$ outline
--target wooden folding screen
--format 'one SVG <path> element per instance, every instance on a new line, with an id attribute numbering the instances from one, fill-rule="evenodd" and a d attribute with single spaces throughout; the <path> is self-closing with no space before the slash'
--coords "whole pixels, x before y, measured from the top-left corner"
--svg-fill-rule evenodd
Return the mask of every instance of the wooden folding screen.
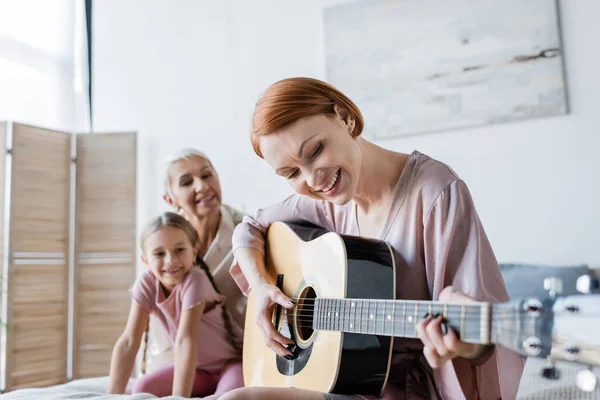
<path id="1" fill-rule="evenodd" d="M 135 278 L 136 218 L 136 135 L 132 133 L 111 134 L 77 135 L 77 146 L 76 244 L 75 271 L 74 354 L 73 379 L 108 375 L 112 349 L 116 340 L 125 327 L 131 300 L 128 290 L 132 285 Z"/>
<path id="2" fill-rule="evenodd" d="M 77 378 L 108 375 L 112 346 L 125 325 L 130 303 L 129 290 L 135 278 L 136 230 L 136 133 L 80 134 L 76 135 L 14 123 L 9 125 L 0 122 L 0 148 L 5 147 L 6 130 L 12 131 L 9 218 L 3 222 L 4 206 L 0 213 L 0 221 L 9 225 L 6 287 L 7 309 L 6 330 L 6 371 L 0 371 L 4 375 L 6 391 L 29 387 L 42 387 L 66 382 L 70 378 Z M 72 310 L 69 306 L 69 271 L 73 273 Z M 5 152 L 0 152 L 0 182 L 4 178 Z M 0 206 L 4 200 L 4 183 L 0 183 Z M 72 140 L 76 141 L 74 160 L 72 157 Z M 68 345 L 70 333 L 73 339 L 72 353 Z M 73 331 L 69 332 L 69 315 L 72 319 Z M 75 180 L 70 182 L 74 164 Z M 67 372 L 69 363 L 72 367 L 71 376 Z M 74 184 L 75 199 L 70 195 Z M 73 258 L 69 252 L 74 244 Z"/>
<path id="3" fill-rule="evenodd" d="M 5 348 L 3 345 L 4 334 L 3 307 L 4 295 L 6 291 L 6 283 L 4 277 L 4 218 L 5 196 L 5 176 L 6 154 L 3 150 L 6 149 L 6 139 L 7 123 L 0 121 L 0 259 L 2 263 L 0 267 L 0 369 L 4 368 L 3 362 L 5 358 Z M 5 379 L 5 375 L 0 374 L 0 382 Z"/>
<path id="4" fill-rule="evenodd" d="M 6 385 L 7 391 L 25 387 L 50 385 L 67 382 L 67 349 L 69 257 L 69 238 L 71 134 L 13 123 L 12 136 L 12 161 L 8 250 L 8 279 Z"/>

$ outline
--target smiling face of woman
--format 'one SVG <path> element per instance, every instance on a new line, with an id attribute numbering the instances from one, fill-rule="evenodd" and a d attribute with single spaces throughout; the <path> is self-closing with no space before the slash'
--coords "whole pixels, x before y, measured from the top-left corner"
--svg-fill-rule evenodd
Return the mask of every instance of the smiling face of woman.
<path id="1" fill-rule="evenodd" d="M 273 133 L 260 137 L 260 150 L 263 157 L 276 173 L 287 180 L 290 185 L 297 193 L 317 199 L 322 199 L 338 205 L 345 204 L 353 198 L 358 184 L 362 162 L 362 155 L 356 140 L 350 135 L 354 128 L 354 122 L 344 109 L 336 106 L 334 114 L 321 114 L 303 118 Z"/>
<path id="2" fill-rule="evenodd" d="M 219 178 L 210 161 L 202 157 L 196 156 L 174 161 L 169 168 L 169 194 L 164 197 L 170 205 L 182 209 L 186 214 L 198 217 L 205 217 L 219 211 L 222 199 L 221 188 Z"/>

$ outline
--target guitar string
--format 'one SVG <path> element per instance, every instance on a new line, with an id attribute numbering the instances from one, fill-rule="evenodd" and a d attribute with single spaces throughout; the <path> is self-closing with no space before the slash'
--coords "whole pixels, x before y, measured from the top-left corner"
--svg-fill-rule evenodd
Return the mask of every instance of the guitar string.
<path id="1" fill-rule="evenodd" d="M 298 324 L 300 328 L 310 327 L 314 330 L 337 331 L 353 333 L 362 333 L 380 335 L 386 335 L 400 337 L 418 337 L 418 333 L 415 330 L 414 325 L 405 326 L 406 330 L 402 329 L 395 329 L 386 330 L 384 326 L 383 331 L 379 330 L 380 324 L 372 326 L 376 324 L 361 325 L 350 327 L 349 325 L 337 324 L 334 322 L 330 322 L 329 325 L 325 324 L 321 327 L 315 328 L 311 325 Z M 516 329 L 499 326 L 492 328 L 491 331 L 497 335 L 495 336 L 506 334 L 521 334 L 531 331 L 531 335 L 535 333 L 534 329 Z M 463 338 L 479 338 L 481 334 L 480 330 L 473 327 L 469 328 L 467 327 L 462 333 Z M 291 325 L 286 320 L 282 320 L 280 325 L 290 327 Z M 396 335 L 401 332 L 402 332 L 402 335 Z M 372 331 L 369 330 L 373 327 Z"/>
<path id="2" fill-rule="evenodd" d="M 417 338 L 419 333 L 415 332 L 414 326 L 410 326 L 407 330 L 398 329 L 390 330 L 379 330 L 380 325 L 377 325 L 376 329 L 372 325 L 367 327 L 363 326 L 357 327 L 352 327 L 341 325 L 330 324 L 329 326 L 323 326 L 312 330 L 323 331 L 332 331 L 353 333 L 370 334 L 399 337 Z M 530 330 L 525 329 L 521 330 L 515 329 L 507 329 L 494 329 L 493 332 L 495 333 L 496 337 L 507 334 L 519 334 L 526 333 Z M 481 335 L 480 330 L 470 329 L 465 329 L 462 333 L 463 339 L 479 339 Z M 290 324 L 285 321 L 282 321 L 281 326 L 287 326 L 289 330 Z M 456 334 L 461 334 L 454 329 Z M 532 335 L 536 332 L 532 331 Z M 400 331 L 403 334 L 399 335 Z"/>
<path id="3" fill-rule="evenodd" d="M 317 307 L 321 307 L 330 311 L 335 310 L 352 310 L 362 308 L 363 310 L 373 308 L 381 310 L 383 305 L 388 313 L 390 309 L 402 310 L 405 305 L 413 310 L 416 308 L 419 310 L 427 310 L 431 307 L 432 310 L 437 310 L 444 309 L 455 312 L 462 311 L 463 305 L 467 311 L 471 312 L 482 309 L 482 303 L 465 304 L 455 303 L 439 303 L 435 302 L 429 303 L 405 301 L 387 301 L 385 302 L 381 301 L 357 301 L 355 305 L 348 305 L 349 301 L 342 303 L 332 304 L 334 303 L 316 305 L 309 303 L 297 303 L 294 307 L 304 310 L 311 310 Z M 492 313 L 507 312 L 535 312 L 539 314 L 555 313 L 555 311 L 550 309 L 544 308 L 537 310 L 525 310 L 521 308 L 517 309 L 510 307 L 503 308 L 499 307 L 494 307 L 494 304 L 490 304 L 490 310 Z M 578 315 L 582 314 L 582 310 L 578 310 L 572 315 Z"/>
<path id="4" fill-rule="evenodd" d="M 408 318 L 414 318 L 414 312 L 399 315 L 395 314 L 394 318 L 381 317 L 382 313 L 377 315 L 373 314 L 373 318 L 369 318 L 371 313 L 365 312 L 361 314 L 359 310 L 355 315 L 337 316 L 328 315 L 302 314 L 290 315 L 289 310 L 285 310 L 289 312 L 283 315 L 285 320 L 291 316 L 292 320 L 302 323 L 312 324 L 316 319 L 319 324 L 319 319 L 324 319 L 331 324 L 336 323 L 343 323 L 347 321 L 355 321 L 362 325 L 374 323 L 381 324 L 398 324 L 403 322 L 406 324 L 414 324 L 414 321 L 408 320 Z M 516 313 L 508 312 L 504 315 L 493 315 L 488 319 L 492 322 L 500 322 L 508 320 L 513 320 L 518 317 L 528 314 L 525 312 Z M 462 321 L 469 322 L 481 322 L 481 315 L 474 315 L 470 316 L 466 315 L 463 319 L 457 315 L 455 325 Z M 583 318 L 592 317 L 597 318 L 597 313 L 582 315 Z M 420 321 L 423 320 L 423 313 L 419 313 L 416 320 Z M 387 314 L 391 316 L 393 314 Z M 452 325 L 452 321 L 449 323 Z M 447 315 L 446 322 L 448 317 Z"/>
<path id="5" fill-rule="evenodd" d="M 393 300 L 341 299 L 335 299 L 332 301 L 337 301 L 341 303 L 320 304 L 321 307 L 326 308 L 328 307 L 330 311 L 337 307 L 338 310 L 345 309 L 345 310 L 362 308 L 364 310 L 372 307 L 379 309 L 384 305 L 391 308 L 395 307 L 396 310 L 403 308 L 405 304 L 410 307 L 416 306 L 417 309 L 422 310 L 423 308 L 428 310 L 431 304 L 432 309 L 439 308 L 454 309 L 454 312 L 461 311 L 463 305 L 467 311 L 473 311 L 473 309 L 480 309 L 484 303 L 479 302 L 473 303 L 446 303 L 434 301 L 430 302 L 415 300 Z M 494 308 L 498 304 L 504 303 L 489 303 L 491 308 L 492 313 L 507 312 L 513 313 L 518 310 L 514 308 Z M 518 312 L 526 313 L 531 311 L 542 315 L 550 313 L 555 313 L 555 311 L 547 308 L 543 308 L 535 311 L 519 309 Z M 313 303 L 299 303 L 294 306 L 309 310 L 317 306 Z M 593 315 L 597 315 L 600 313 L 588 313 L 577 310 L 573 315 L 579 315 L 584 314 Z M 347 306 L 350 301 L 356 302 L 359 306 Z"/>

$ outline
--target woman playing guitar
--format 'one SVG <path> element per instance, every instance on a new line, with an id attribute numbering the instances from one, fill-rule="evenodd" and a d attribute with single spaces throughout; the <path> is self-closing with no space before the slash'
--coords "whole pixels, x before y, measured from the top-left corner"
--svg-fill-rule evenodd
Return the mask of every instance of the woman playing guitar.
<path id="1" fill-rule="evenodd" d="M 398 299 L 437 300 L 452 302 L 484 301 L 503 302 L 508 298 L 497 262 L 466 185 L 449 166 L 416 151 L 406 155 L 383 148 L 361 137 L 364 123 L 360 110 L 348 97 L 327 83 L 312 78 L 292 78 L 277 82 L 268 88 L 257 103 L 253 118 L 251 139 L 255 152 L 266 161 L 277 174 L 287 180 L 296 193 L 279 203 L 259 211 L 254 218 L 246 217 L 234 232 L 233 245 L 236 261 L 230 271 L 245 294 L 252 288 L 257 304 L 256 322 L 263 331 L 267 346 L 281 356 L 292 356 L 287 346 L 291 341 L 274 330 L 269 311 L 277 304 L 290 309 L 295 303 L 280 291 L 265 271 L 264 253 L 266 229 L 275 221 L 305 220 L 339 233 L 385 240 L 393 249 L 397 271 L 396 294 Z M 416 399 L 441 397 L 445 399 L 515 399 L 525 360 L 516 354 L 503 349 L 461 342 L 452 330 L 443 335 L 443 317 L 429 315 L 421 320 L 417 329 L 420 340 L 396 340 L 394 363 L 383 398 L 396 399 Z M 221 399 L 318 399 L 339 397 L 305 389 L 249 387 L 228 393 Z"/>

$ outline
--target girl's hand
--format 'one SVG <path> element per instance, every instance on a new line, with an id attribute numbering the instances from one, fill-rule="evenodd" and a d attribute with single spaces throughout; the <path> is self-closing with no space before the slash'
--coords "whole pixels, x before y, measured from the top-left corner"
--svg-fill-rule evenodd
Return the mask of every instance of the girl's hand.
<path id="1" fill-rule="evenodd" d="M 447 361 L 457 357 L 461 357 L 469 359 L 474 359 L 480 356 L 485 346 L 479 344 L 465 343 L 460 341 L 452 329 L 447 329 L 445 336 L 442 332 L 441 325 L 444 318 L 440 315 L 436 317 L 429 315 L 417 324 L 417 330 L 419 337 L 424 345 L 423 352 L 430 366 L 435 369 L 440 367 Z M 455 289 L 451 285 L 442 290 L 438 301 L 450 303 L 470 303 L 476 300 Z"/>
<path id="2" fill-rule="evenodd" d="M 282 357 L 290 357 L 294 354 L 284 346 L 295 343 L 292 340 L 283 336 L 275 329 L 272 319 L 272 309 L 277 304 L 289 309 L 294 308 L 295 302 L 286 296 L 274 285 L 265 282 L 253 287 L 252 290 L 254 293 L 257 313 L 256 318 L 256 322 L 263 333 L 266 346 Z"/>

